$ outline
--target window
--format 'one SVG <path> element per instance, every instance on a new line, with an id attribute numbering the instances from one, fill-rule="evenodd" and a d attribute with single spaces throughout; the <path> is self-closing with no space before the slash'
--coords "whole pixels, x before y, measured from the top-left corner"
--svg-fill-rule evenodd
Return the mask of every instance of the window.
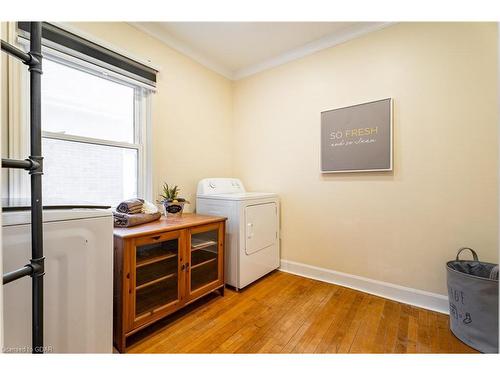
<path id="1" fill-rule="evenodd" d="M 43 198 L 45 203 L 81 203 L 114 205 L 127 198 L 146 195 L 140 179 L 145 173 L 140 169 L 144 158 L 144 144 L 141 130 L 144 126 L 140 112 L 147 94 L 145 89 L 101 75 L 86 68 L 47 58 L 43 62 L 42 89 L 42 142 L 44 161 Z"/>
<path id="2" fill-rule="evenodd" d="M 49 60 L 45 60 L 43 65 L 42 86 L 43 130 L 49 132 L 130 143 L 134 143 L 134 88 L 95 76 Z"/>
<path id="3" fill-rule="evenodd" d="M 43 205 L 80 204 L 115 205 L 124 199 L 137 196 L 152 200 L 152 193 L 150 151 L 150 125 L 151 97 L 155 90 L 158 70 L 109 46 L 82 36 L 76 31 L 70 31 L 53 24 L 42 22 L 43 73 L 42 78 L 42 155 L 44 159 L 44 174 L 42 181 Z M 29 155 L 29 75 L 27 70 L 16 61 L 9 65 L 6 101 L 1 102 L 8 114 L 2 124 L 2 132 L 6 133 L 8 140 L 4 156 L 22 160 Z M 12 205 L 24 204 L 30 193 L 30 178 L 24 171 L 9 169 L 7 183 L 1 194 Z M 8 41 L 28 50 L 29 46 L 29 22 L 8 23 L 10 32 Z"/>

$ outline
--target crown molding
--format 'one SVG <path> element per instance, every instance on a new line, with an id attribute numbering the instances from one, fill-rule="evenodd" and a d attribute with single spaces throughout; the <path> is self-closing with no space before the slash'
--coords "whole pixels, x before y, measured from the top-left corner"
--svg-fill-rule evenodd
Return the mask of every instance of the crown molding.
<path id="1" fill-rule="evenodd" d="M 360 25 L 356 25 L 341 31 L 333 33 L 294 49 L 288 51 L 282 54 L 254 65 L 238 70 L 233 75 L 233 80 L 238 80 L 255 74 L 290 62 L 345 42 L 392 25 L 394 23 L 388 22 L 368 22 Z"/>
<path id="2" fill-rule="evenodd" d="M 207 57 L 191 48 L 190 46 L 169 35 L 166 31 L 161 29 L 158 25 L 152 23 L 146 26 L 142 23 L 136 22 L 127 22 L 132 26 L 141 31 L 157 39 L 173 49 L 188 57 L 209 69 L 233 81 L 233 72 L 229 69 Z"/>
<path id="3" fill-rule="evenodd" d="M 178 40 L 170 35 L 155 24 L 144 25 L 144 23 L 136 22 L 128 22 L 135 28 L 159 40 L 168 46 L 190 58 L 209 69 L 231 80 L 239 80 L 269 69 L 279 66 L 317 52 L 334 46 L 395 24 L 392 22 L 365 22 L 328 35 L 299 47 L 290 50 L 284 53 L 256 64 L 234 71 L 211 59 L 195 50 L 185 43 Z"/>

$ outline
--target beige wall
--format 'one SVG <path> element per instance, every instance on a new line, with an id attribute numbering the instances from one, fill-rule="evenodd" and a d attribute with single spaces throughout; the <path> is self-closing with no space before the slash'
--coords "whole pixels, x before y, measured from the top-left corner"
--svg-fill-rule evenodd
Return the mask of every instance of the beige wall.
<path id="1" fill-rule="evenodd" d="M 445 293 L 445 262 L 454 257 L 458 247 L 466 245 L 476 248 L 483 260 L 498 262 L 497 157 L 498 153 L 497 32 L 495 24 L 414 24 L 398 24 L 237 82 L 234 86 L 234 136 L 235 172 L 251 190 L 277 191 L 282 197 L 282 258 L 307 264 L 438 293 Z M 394 98 L 395 139 L 394 172 L 321 175 L 319 171 L 319 131 L 321 111 L 387 97 Z"/>
<path id="2" fill-rule="evenodd" d="M 155 200 L 163 181 L 181 186 L 181 195 L 187 198 L 193 203 L 187 210 L 194 210 L 197 181 L 202 178 L 213 176 L 230 176 L 232 172 L 232 157 L 230 151 L 232 147 L 232 86 L 231 81 L 213 72 L 126 23 L 72 23 L 71 26 L 145 60 L 149 60 L 161 70 L 158 79 L 157 93 L 153 96 L 152 111 L 152 127 L 153 191 Z"/>
<path id="3" fill-rule="evenodd" d="M 162 180 L 181 185 L 185 196 L 194 203 L 196 184 L 202 177 L 234 175 L 241 178 L 250 190 L 278 191 L 282 200 L 282 258 L 303 263 L 438 293 L 445 293 L 444 263 L 453 257 L 458 246 L 468 245 L 477 249 L 483 259 L 497 262 L 498 235 L 497 158 L 498 152 L 497 33 L 496 24 L 398 24 L 234 83 L 203 67 L 126 23 L 72 23 L 73 27 L 153 63 L 160 68 L 158 91 L 154 96 L 152 121 L 153 183 L 155 199 Z M 320 111 L 386 97 L 395 98 L 395 167 L 393 173 L 373 173 L 320 175 L 319 170 L 319 125 Z"/>

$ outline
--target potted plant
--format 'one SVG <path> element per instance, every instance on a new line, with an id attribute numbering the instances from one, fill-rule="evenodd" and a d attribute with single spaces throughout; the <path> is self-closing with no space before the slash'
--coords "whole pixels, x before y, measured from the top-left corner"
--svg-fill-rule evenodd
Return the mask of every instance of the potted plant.
<path id="1" fill-rule="evenodd" d="M 165 211 L 167 217 L 172 216 L 181 216 L 183 211 L 184 206 L 187 202 L 188 205 L 190 202 L 183 198 L 179 198 L 178 195 L 180 191 L 179 187 L 176 185 L 171 187 L 166 183 L 164 183 L 162 189 L 162 194 L 160 194 L 161 199 L 161 203 L 164 205 Z"/>

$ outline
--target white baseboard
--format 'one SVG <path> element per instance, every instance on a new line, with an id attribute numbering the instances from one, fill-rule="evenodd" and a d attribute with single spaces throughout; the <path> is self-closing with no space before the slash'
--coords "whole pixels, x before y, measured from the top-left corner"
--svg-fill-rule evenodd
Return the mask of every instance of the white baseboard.
<path id="1" fill-rule="evenodd" d="M 281 271 L 313 279 L 350 288 L 407 304 L 438 312 L 446 314 L 449 314 L 448 300 L 447 296 L 385 282 L 345 273 L 282 259 L 280 269 Z"/>

